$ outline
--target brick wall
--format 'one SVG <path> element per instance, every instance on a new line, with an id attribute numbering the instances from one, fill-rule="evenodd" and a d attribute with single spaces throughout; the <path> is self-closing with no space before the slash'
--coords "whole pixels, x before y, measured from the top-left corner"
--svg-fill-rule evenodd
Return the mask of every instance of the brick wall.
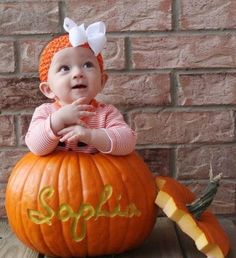
<path id="1" fill-rule="evenodd" d="M 236 166 L 235 121 L 236 99 L 236 0 L 222 0 L 209 1 L 193 0 L 128 0 L 124 0 L 26 1 L 0 1 L 0 111 L 0 216 L 4 216 L 4 193 L 8 177 L 13 165 L 27 150 L 24 144 L 24 138 L 34 107 L 46 101 L 38 89 L 38 77 L 37 70 L 39 53 L 47 41 L 53 36 L 63 32 L 62 21 L 66 15 L 80 23 L 84 22 L 88 24 L 101 19 L 106 23 L 108 32 L 108 44 L 104 51 L 105 65 L 110 77 L 106 87 L 98 98 L 115 105 L 123 112 L 127 120 L 137 133 L 137 149 L 154 172 L 175 177 L 187 184 L 197 194 L 207 185 L 209 167 L 211 162 L 215 174 L 223 171 L 224 177 L 212 209 L 219 214 L 235 215 L 236 193 Z"/>

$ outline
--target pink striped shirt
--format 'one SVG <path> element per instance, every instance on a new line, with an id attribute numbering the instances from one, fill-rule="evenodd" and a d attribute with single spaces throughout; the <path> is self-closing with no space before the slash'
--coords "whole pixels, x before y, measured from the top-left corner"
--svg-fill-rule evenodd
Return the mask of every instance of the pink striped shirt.
<path id="1" fill-rule="evenodd" d="M 87 145 L 81 142 L 77 142 L 69 143 L 70 142 L 61 143 L 59 137 L 53 133 L 50 124 L 50 120 L 51 114 L 59 108 L 55 103 L 46 103 L 36 108 L 34 113 L 27 133 L 25 139 L 26 144 L 30 150 L 32 152 L 37 155 L 42 156 L 50 153 L 55 150 L 63 150 L 90 153 L 95 153 L 99 151 L 90 145 Z M 111 142 L 111 149 L 107 153 L 115 155 L 126 155 L 132 152 L 135 148 L 136 138 L 135 134 L 125 122 L 122 115 L 114 106 L 101 103 L 94 100 L 91 102 L 96 109 L 96 115 L 86 118 L 86 123 L 88 127 L 93 129 L 104 128 Z"/>

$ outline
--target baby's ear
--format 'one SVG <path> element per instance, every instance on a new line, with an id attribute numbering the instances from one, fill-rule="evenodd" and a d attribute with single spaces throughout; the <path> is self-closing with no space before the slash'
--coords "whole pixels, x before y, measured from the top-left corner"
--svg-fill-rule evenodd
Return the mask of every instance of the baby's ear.
<path id="1" fill-rule="evenodd" d="M 103 72 L 102 75 L 102 83 L 101 81 L 102 89 L 104 87 L 108 79 L 108 77 L 107 73 Z"/>
<path id="2" fill-rule="evenodd" d="M 51 99 L 55 99 L 56 96 L 55 95 L 51 89 L 48 83 L 49 82 L 41 82 L 39 86 L 40 91 L 48 98 Z"/>

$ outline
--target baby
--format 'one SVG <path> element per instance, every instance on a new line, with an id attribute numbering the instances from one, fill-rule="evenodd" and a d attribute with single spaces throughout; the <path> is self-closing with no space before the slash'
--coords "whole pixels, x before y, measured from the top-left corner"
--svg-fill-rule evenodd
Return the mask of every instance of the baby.
<path id="1" fill-rule="evenodd" d="M 79 152 L 92 153 L 101 152 L 116 155 L 125 155 L 130 153 L 134 150 L 136 139 L 135 134 L 125 122 L 122 115 L 114 106 L 100 103 L 95 100 L 96 95 L 101 92 L 106 82 L 108 77 L 103 68 L 103 59 L 100 53 L 106 42 L 104 23 L 98 22 L 91 25 L 85 30 L 83 25 L 78 26 L 71 20 L 66 18 L 64 22 L 64 28 L 70 35 L 63 35 L 52 40 L 44 49 L 41 55 L 39 64 L 40 90 L 47 98 L 54 100 L 54 102 L 43 104 L 35 109 L 25 140 L 30 151 L 37 155 L 45 155 L 57 150 L 69 150 Z"/>

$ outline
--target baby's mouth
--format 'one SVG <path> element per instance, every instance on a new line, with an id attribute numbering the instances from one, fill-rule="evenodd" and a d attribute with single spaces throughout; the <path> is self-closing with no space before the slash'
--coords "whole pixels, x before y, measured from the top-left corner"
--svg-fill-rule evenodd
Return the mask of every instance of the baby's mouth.
<path id="1" fill-rule="evenodd" d="M 77 84 L 73 86 L 72 89 L 83 89 L 87 88 L 87 85 L 81 84 Z"/>

